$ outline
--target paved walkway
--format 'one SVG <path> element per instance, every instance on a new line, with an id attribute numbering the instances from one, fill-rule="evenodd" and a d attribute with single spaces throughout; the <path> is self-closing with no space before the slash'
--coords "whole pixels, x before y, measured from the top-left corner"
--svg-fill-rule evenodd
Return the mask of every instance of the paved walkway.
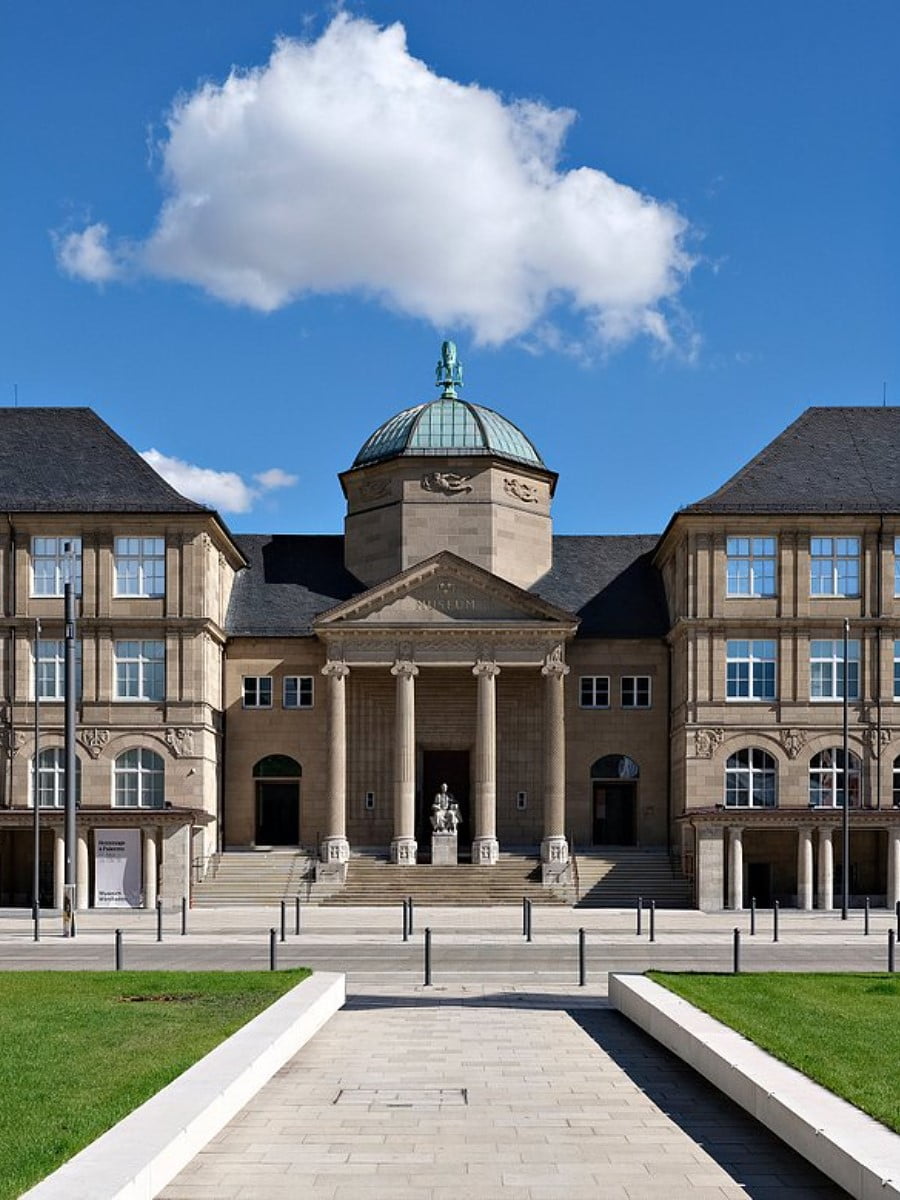
<path id="1" fill-rule="evenodd" d="M 391 995 L 366 994 L 356 997 L 271 1081 L 235 1120 L 161 1193 L 161 1200 L 273 1200 L 302 1197 L 357 1200 L 657 1200 L 754 1197 L 758 1200 L 840 1197 L 845 1194 L 598 998 L 584 1000 L 590 1007 L 563 1009 L 558 998 L 469 988 L 468 992 L 414 989 Z"/>

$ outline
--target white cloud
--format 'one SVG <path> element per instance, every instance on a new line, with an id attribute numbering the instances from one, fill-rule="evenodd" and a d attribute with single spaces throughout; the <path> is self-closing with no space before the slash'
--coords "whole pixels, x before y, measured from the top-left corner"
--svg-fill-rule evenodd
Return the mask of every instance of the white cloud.
<path id="1" fill-rule="evenodd" d="M 280 38 L 266 66 L 232 74 L 222 85 L 206 83 L 173 104 L 160 150 L 166 198 L 150 237 L 128 250 L 139 270 L 196 284 L 218 299 L 272 312 L 305 294 L 354 293 L 375 298 L 395 311 L 426 319 L 444 332 L 466 327 L 482 343 L 501 343 L 547 325 L 557 309 L 575 310 L 591 334 L 609 346 L 644 333 L 664 347 L 673 339 L 665 311 L 693 264 L 684 246 L 688 222 L 673 208 L 590 167 L 561 171 L 558 160 L 574 113 L 529 101 L 505 102 L 495 91 L 441 77 L 408 53 L 402 24 L 381 28 L 366 20 L 340 13 L 316 41 Z M 68 272 L 96 280 L 98 269 L 116 267 L 101 225 L 61 242 L 60 262 Z"/>
<path id="2" fill-rule="evenodd" d="M 249 511 L 263 492 L 295 485 L 298 478 L 276 467 L 254 476 L 257 487 L 251 486 L 236 472 L 223 472 L 195 465 L 176 458 L 167 456 L 153 448 L 141 454 L 145 461 L 180 493 L 200 503 L 206 504 L 224 513 L 243 513 Z"/>
<path id="3" fill-rule="evenodd" d="M 96 283 L 104 283 L 119 277 L 121 270 L 120 264 L 107 245 L 109 230 L 104 223 L 93 223 L 79 233 L 74 232 L 66 235 L 59 235 L 55 238 L 58 264 L 67 274 Z"/>

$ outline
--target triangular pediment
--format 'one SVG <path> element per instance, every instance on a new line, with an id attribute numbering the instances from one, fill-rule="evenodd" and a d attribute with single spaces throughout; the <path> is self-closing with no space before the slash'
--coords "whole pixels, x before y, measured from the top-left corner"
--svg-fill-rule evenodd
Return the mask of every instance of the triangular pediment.
<path id="1" fill-rule="evenodd" d="M 324 613 L 315 624 L 317 629 L 354 626 L 448 626 L 496 624 L 562 625 L 576 627 L 577 617 L 447 551 L 442 552 Z"/>

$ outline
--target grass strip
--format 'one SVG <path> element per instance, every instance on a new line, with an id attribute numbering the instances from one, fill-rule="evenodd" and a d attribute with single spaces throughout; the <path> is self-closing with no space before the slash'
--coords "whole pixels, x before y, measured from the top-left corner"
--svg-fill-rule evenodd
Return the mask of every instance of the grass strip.
<path id="1" fill-rule="evenodd" d="M 275 972 L 182 972 L 178 971 L 70 972 L 0 972 L 0 1200 L 13 1200 L 137 1107 L 310 973 L 303 969 Z"/>
<path id="2" fill-rule="evenodd" d="M 887 974 L 755 973 L 736 975 L 650 972 L 647 976 L 748 1038 L 754 1043 L 900 1134 L 900 976 Z"/>

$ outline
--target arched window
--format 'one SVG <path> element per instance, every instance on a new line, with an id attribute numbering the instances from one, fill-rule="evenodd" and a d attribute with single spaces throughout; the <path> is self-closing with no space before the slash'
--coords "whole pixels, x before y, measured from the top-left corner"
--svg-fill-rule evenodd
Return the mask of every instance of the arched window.
<path id="1" fill-rule="evenodd" d="M 900 756 L 894 759 L 893 768 L 893 803 L 894 807 L 900 807 Z"/>
<path id="2" fill-rule="evenodd" d="M 811 806 L 820 807 L 844 807 L 844 753 L 842 748 L 834 747 L 815 754 L 810 761 L 809 801 Z M 849 752 L 849 807 L 858 807 L 860 800 L 860 760 L 854 753 Z"/>
<path id="3" fill-rule="evenodd" d="M 38 785 L 39 807 L 63 807 L 65 803 L 65 751 L 61 748 L 48 748 L 38 754 Z M 81 802 L 81 761 L 76 757 L 76 775 L 75 786 L 76 804 Z M 32 782 L 31 797 L 33 802 L 33 769 L 31 775 Z"/>
<path id="4" fill-rule="evenodd" d="M 302 776 L 302 767 L 297 761 L 287 755 L 269 755 L 258 761 L 253 768 L 253 778 L 296 778 Z"/>
<path id="5" fill-rule="evenodd" d="M 605 755 L 593 763 L 591 770 L 591 779 L 637 779 L 639 775 L 639 765 L 627 755 Z"/>
<path id="6" fill-rule="evenodd" d="M 727 807 L 775 807 L 777 802 L 777 767 L 774 757 L 759 748 L 747 748 L 736 752 L 729 757 L 726 763 L 725 780 L 725 802 Z"/>
<path id="7" fill-rule="evenodd" d="M 148 749 L 133 749 L 124 752 L 116 758 L 114 766 L 114 802 L 116 806 L 162 808 L 164 804 L 164 764 L 161 756 Z"/>

